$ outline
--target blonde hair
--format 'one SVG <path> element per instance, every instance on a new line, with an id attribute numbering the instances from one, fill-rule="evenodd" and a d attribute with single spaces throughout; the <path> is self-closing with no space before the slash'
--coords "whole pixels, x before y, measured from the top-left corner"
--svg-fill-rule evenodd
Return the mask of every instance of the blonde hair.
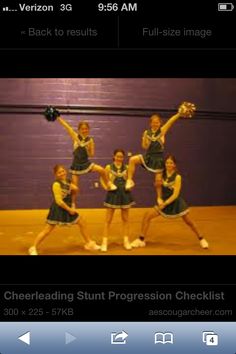
<path id="1" fill-rule="evenodd" d="M 157 114 L 153 114 L 150 118 L 149 122 L 150 120 L 150 125 L 152 123 L 153 119 L 158 118 L 161 124 L 162 124 L 162 120 L 160 116 Z"/>
<path id="2" fill-rule="evenodd" d="M 79 122 L 78 126 L 78 130 L 80 130 L 80 129 L 84 124 L 89 130 L 90 128 L 89 123 L 86 121 L 82 121 L 80 122 Z"/>
<path id="3" fill-rule="evenodd" d="M 66 169 L 63 165 L 59 164 L 58 164 L 54 166 L 53 169 L 54 174 L 56 174 L 60 168 L 63 168 L 65 171 Z"/>

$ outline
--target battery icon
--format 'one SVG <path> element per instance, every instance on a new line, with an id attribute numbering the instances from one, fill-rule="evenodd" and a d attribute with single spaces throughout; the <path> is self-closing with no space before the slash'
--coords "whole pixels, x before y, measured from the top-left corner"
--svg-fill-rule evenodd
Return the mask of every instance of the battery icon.
<path id="1" fill-rule="evenodd" d="M 218 3 L 218 11 L 233 11 L 234 7 L 233 3 Z"/>

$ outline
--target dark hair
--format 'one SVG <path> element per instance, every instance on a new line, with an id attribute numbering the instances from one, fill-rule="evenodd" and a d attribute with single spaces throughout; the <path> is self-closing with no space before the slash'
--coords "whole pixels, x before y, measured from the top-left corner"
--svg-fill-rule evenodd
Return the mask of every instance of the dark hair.
<path id="1" fill-rule="evenodd" d="M 176 166 L 177 164 L 177 162 L 175 156 L 171 154 L 170 154 L 166 156 L 165 161 L 165 162 L 169 159 L 171 159 L 175 164 Z"/>
<path id="2" fill-rule="evenodd" d="M 154 118 L 158 118 L 161 124 L 162 124 L 162 120 L 160 116 L 161 115 L 155 114 L 153 114 L 150 118 L 150 123 L 152 123 L 152 121 Z"/>
<path id="3" fill-rule="evenodd" d="M 89 123 L 86 121 L 83 121 L 79 122 L 78 126 L 78 130 L 80 130 L 80 128 L 84 125 L 86 125 L 89 130 L 90 128 Z"/>
<path id="4" fill-rule="evenodd" d="M 115 149 L 113 152 L 113 156 L 114 156 L 119 152 L 120 152 L 124 155 L 122 156 L 125 156 L 125 151 L 122 149 Z"/>
<path id="5" fill-rule="evenodd" d="M 176 164 L 175 171 L 178 172 L 177 163 L 175 156 L 171 154 L 168 154 L 165 159 L 165 163 L 168 159 L 170 159 L 174 162 L 175 166 Z M 166 168 L 165 169 L 166 171 Z"/>
<path id="6" fill-rule="evenodd" d="M 53 169 L 54 174 L 56 174 L 60 168 L 63 168 L 65 171 L 66 169 L 63 165 L 59 164 L 58 164 L 54 166 Z"/>

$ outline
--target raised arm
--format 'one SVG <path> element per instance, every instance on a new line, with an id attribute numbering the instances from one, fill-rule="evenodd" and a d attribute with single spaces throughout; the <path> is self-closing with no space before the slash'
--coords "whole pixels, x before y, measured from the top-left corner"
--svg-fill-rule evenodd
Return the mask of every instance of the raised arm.
<path id="1" fill-rule="evenodd" d="M 74 140 L 78 141 L 79 140 L 78 137 L 77 133 L 74 130 L 64 119 L 59 116 L 57 119 L 57 120 L 67 131 L 73 140 L 74 142 Z"/>
<path id="2" fill-rule="evenodd" d="M 166 206 L 170 204 L 176 199 L 177 199 L 180 193 L 181 187 L 181 176 L 179 175 L 177 175 L 175 181 L 174 187 L 174 191 L 172 195 L 166 200 L 162 203 L 164 204 L 159 205 L 160 209 L 162 209 L 166 207 Z"/>
<path id="3" fill-rule="evenodd" d="M 162 135 L 165 135 L 170 128 L 180 117 L 187 118 L 191 118 L 194 114 L 196 110 L 196 108 L 195 104 L 188 102 L 185 101 L 179 106 L 178 111 L 175 115 L 170 118 L 162 127 L 161 129 Z"/>
<path id="4" fill-rule="evenodd" d="M 170 118 L 168 120 L 161 128 L 161 131 L 162 135 L 165 135 L 167 132 L 171 127 L 181 116 L 181 114 L 179 113 L 177 113 Z"/>
<path id="5" fill-rule="evenodd" d="M 75 210 L 67 205 L 63 200 L 62 197 L 62 193 L 60 184 L 58 182 L 54 182 L 53 187 L 53 192 L 56 204 L 67 211 L 72 215 L 76 213 L 76 210 Z"/>

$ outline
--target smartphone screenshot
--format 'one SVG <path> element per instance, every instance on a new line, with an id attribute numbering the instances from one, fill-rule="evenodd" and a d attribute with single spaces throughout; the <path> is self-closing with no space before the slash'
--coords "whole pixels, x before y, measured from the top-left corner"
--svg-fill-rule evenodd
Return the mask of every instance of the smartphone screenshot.
<path id="1" fill-rule="evenodd" d="M 24 1 L 0 0 L 0 167 L 0 265 L 1 269 L 0 292 L 0 354 L 20 353 L 177 353 L 236 354 L 235 284 L 236 174 L 235 160 L 236 112 L 235 26 L 236 3 L 216 1 L 203 2 L 125 1 L 28 0 Z"/>

